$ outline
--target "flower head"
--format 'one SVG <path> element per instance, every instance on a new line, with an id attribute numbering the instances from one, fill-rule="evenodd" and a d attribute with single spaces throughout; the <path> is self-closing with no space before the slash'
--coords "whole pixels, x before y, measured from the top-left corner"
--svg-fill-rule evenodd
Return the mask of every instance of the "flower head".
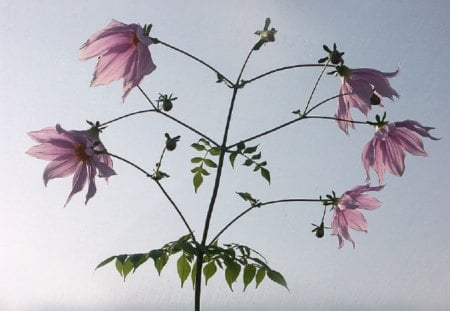
<path id="1" fill-rule="evenodd" d="M 380 191 L 384 186 L 371 187 L 368 185 L 362 185 L 345 192 L 337 201 L 336 205 L 334 205 L 334 212 L 331 224 L 332 234 L 338 236 L 339 248 L 342 248 L 344 244 L 344 239 L 351 242 L 355 248 L 355 244 L 348 231 L 348 226 L 354 230 L 367 232 L 368 226 L 366 219 L 358 209 L 373 210 L 381 206 L 381 202 L 375 198 L 363 193 L 370 191 Z"/>
<path id="2" fill-rule="evenodd" d="M 54 127 L 45 128 L 40 131 L 29 132 L 29 136 L 34 140 L 41 144 L 31 147 L 26 153 L 39 159 L 51 161 L 46 167 L 43 174 L 44 184 L 47 185 L 48 181 L 54 178 L 59 178 L 68 176 L 74 174 L 73 179 L 72 190 L 67 199 L 65 206 L 67 205 L 74 194 L 82 190 L 88 181 L 88 189 L 85 203 L 96 194 L 95 178 L 98 170 L 98 177 L 106 179 L 115 174 L 112 165 L 112 160 L 110 156 L 105 154 L 98 154 L 97 152 L 106 150 L 99 140 L 98 134 L 99 130 L 94 127 L 87 131 L 65 131 L 59 124 Z"/>
<path id="3" fill-rule="evenodd" d="M 381 97 L 385 97 L 393 100 L 394 96 L 398 98 L 398 94 L 390 85 L 388 78 L 398 75 L 399 69 L 393 72 L 386 73 L 373 69 L 367 68 L 351 69 L 343 65 L 337 67 L 337 73 L 342 77 L 342 84 L 339 91 L 339 96 L 338 105 L 335 117 L 343 120 L 337 122 L 339 126 L 347 135 L 349 124 L 354 127 L 351 122 L 341 121 L 344 120 L 352 121 L 349 108 L 354 107 L 360 110 L 363 114 L 367 115 L 372 105 L 382 105 Z"/>
<path id="4" fill-rule="evenodd" d="M 119 22 L 113 19 L 107 26 L 94 34 L 82 45 L 81 49 L 80 60 L 86 60 L 94 57 L 98 57 L 98 62 L 92 79 L 91 86 L 104 85 L 116 80 L 123 78 L 123 88 L 124 92 L 122 99 L 123 101 L 131 89 L 139 84 L 145 75 L 147 75 L 154 71 L 156 67 L 152 60 L 148 46 L 153 42 L 146 34 L 141 26 L 137 24 L 131 24 L 127 25 Z"/>
<path id="5" fill-rule="evenodd" d="M 380 183 L 383 183 L 384 172 L 387 171 L 395 175 L 402 176 L 405 169 L 404 158 L 405 160 L 405 152 L 418 156 L 426 156 L 427 154 L 424 149 L 423 142 L 421 137 L 427 137 L 435 140 L 439 139 L 432 136 L 428 133 L 434 127 L 428 127 L 422 126 L 419 122 L 411 120 L 407 120 L 400 122 L 389 122 L 381 126 L 377 126 L 377 131 L 372 139 L 368 142 L 364 148 L 361 156 L 363 164 L 367 174 L 367 180 L 370 180 L 369 171 L 370 166 L 377 173 Z"/>

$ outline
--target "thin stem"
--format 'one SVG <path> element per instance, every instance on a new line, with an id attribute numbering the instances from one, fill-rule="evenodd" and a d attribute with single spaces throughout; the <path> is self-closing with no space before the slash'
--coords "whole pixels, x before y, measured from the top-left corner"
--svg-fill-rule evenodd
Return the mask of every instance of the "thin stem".
<path id="1" fill-rule="evenodd" d="M 146 177 L 150 177 L 154 181 L 155 181 L 163 193 L 175 209 L 178 214 L 182 220 L 186 227 L 190 233 L 194 241 L 196 241 L 195 238 L 193 231 L 182 213 L 171 197 L 163 187 L 160 182 L 156 179 L 152 177 L 152 175 L 142 168 L 134 163 L 124 158 L 109 152 L 104 152 L 104 154 L 106 154 L 112 157 L 122 161 L 130 165 L 145 174 Z"/>
<path id="2" fill-rule="evenodd" d="M 156 175 L 157 177 L 162 163 L 163 157 L 167 148 L 166 146 L 165 146 L 162 151 L 159 161 L 156 165 L 155 177 Z"/>
<path id="3" fill-rule="evenodd" d="M 283 199 L 281 200 L 269 201 L 257 204 L 248 208 L 232 219 L 229 223 L 225 225 L 223 229 L 219 231 L 219 233 L 213 238 L 209 244 L 210 245 L 212 245 L 226 230 L 238 220 L 252 210 L 252 209 L 261 207 L 261 206 L 279 203 L 290 202 L 322 202 L 325 200 L 321 199 Z"/>
<path id="4" fill-rule="evenodd" d="M 152 109 L 147 109 L 145 110 L 137 111 L 132 113 L 126 114 L 122 116 L 116 118 L 106 122 L 102 123 L 99 127 L 103 127 L 104 126 L 115 122 L 120 120 L 134 115 L 141 114 L 149 112 L 155 112 L 158 110 Z"/>
<path id="5" fill-rule="evenodd" d="M 229 146 L 226 148 L 228 149 L 232 148 L 240 143 L 245 143 L 261 137 L 267 135 L 280 129 L 307 118 L 316 119 L 320 118 L 323 119 L 329 119 L 339 121 L 345 121 L 351 123 L 368 124 L 367 122 L 361 121 L 346 120 L 333 117 L 308 116 L 308 114 L 312 111 L 317 108 L 321 105 L 335 98 L 346 95 L 347 94 L 341 94 L 343 95 L 338 95 L 330 97 L 322 101 L 316 105 L 312 107 L 304 114 L 295 119 L 284 123 L 275 127 L 248 138 L 240 141 Z"/>
<path id="6" fill-rule="evenodd" d="M 206 135 L 191 126 L 172 116 L 166 113 L 155 107 L 155 106 L 144 90 L 138 86 L 141 92 L 147 100 L 155 109 L 149 111 L 153 111 L 158 113 L 172 120 L 186 128 L 213 143 L 214 145 L 219 146 L 215 141 Z"/>
<path id="7" fill-rule="evenodd" d="M 256 207 L 253 207 L 253 206 L 248 208 L 241 213 L 235 217 L 221 230 L 219 232 L 211 241 L 209 244 L 210 247 L 226 230 L 238 220 L 253 209 Z"/>
<path id="8" fill-rule="evenodd" d="M 322 101 L 315 105 L 310 109 L 304 113 L 304 115 L 308 115 L 308 114 L 322 105 L 327 102 L 333 99 L 345 96 L 345 95 L 349 95 L 351 93 L 345 93 L 343 94 L 339 94 L 328 98 Z"/>
<path id="9" fill-rule="evenodd" d="M 156 111 L 160 111 L 155 105 L 153 102 L 143 90 L 138 84 L 137 86 L 138 88 L 147 100 Z"/>
<path id="10" fill-rule="evenodd" d="M 193 55 L 187 52 L 169 44 L 160 40 L 155 38 L 151 38 L 155 43 L 159 43 L 167 47 L 185 55 L 191 58 L 205 66 L 215 72 L 216 74 L 221 76 L 230 86 L 234 87 L 234 84 L 220 72 L 216 69 L 207 63 Z"/>
<path id="11" fill-rule="evenodd" d="M 306 105 L 306 106 L 304 110 L 304 114 L 308 109 L 309 105 L 315 92 L 319 82 L 321 79 L 329 63 L 329 60 L 327 60 L 327 61 L 324 65 L 322 70 L 319 76 L 316 81 L 309 98 Z"/>
<path id="12" fill-rule="evenodd" d="M 282 67 L 272 70 L 260 75 L 253 78 L 249 80 L 245 80 L 245 84 L 247 84 L 259 79 L 260 79 L 271 74 L 282 71 L 296 68 L 309 67 L 323 67 L 323 65 L 321 64 L 297 64 L 299 65 L 294 65 Z"/>
<path id="13" fill-rule="evenodd" d="M 322 116 L 312 116 L 306 115 L 308 116 L 303 116 L 304 119 L 322 119 L 329 120 L 342 121 L 354 124 L 364 124 L 371 125 L 367 122 L 369 121 L 358 121 L 343 119 L 334 117 Z"/>
<path id="14" fill-rule="evenodd" d="M 218 192 L 220 183 L 223 166 L 224 163 L 225 149 L 227 142 L 228 134 L 237 93 L 239 89 L 239 81 L 240 81 L 244 70 L 253 51 L 253 47 L 248 54 L 237 78 L 235 84 L 233 84 L 233 92 L 228 113 L 221 146 L 221 152 L 219 156 L 217 171 L 212 193 L 206 217 L 204 227 L 201 243 L 202 248 L 206 245 L 206 241 L 208 234 L 211 218 Z M 202 275 L 203 253 L 199 252 L 196 263 L 197 271 L 196 269 L 195 290 L 195 311 L 200 311 L 201 293 L 201 281 Z"/>

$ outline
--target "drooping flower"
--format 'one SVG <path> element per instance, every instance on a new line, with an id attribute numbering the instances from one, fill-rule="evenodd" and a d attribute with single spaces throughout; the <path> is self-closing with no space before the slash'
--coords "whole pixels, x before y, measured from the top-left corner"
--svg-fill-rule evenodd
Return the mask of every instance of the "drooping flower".
<path id="1" fill-rule="evenodd" d="M 139 24 L 124 24 L 113 19 L 107 26 L 94 34 L 81 46 L 80 60 L 86 60 L 94 57 L 98 57 L 98 62 L 92 79 L 91 86 L 95 86 L 108 84 L 113 81 L 123 78 L 123 87 L 124 93 L 122 97 L 123 101 L 133 87 L 137 86 L 145 76 L 154 71 L 156 67 L 153 62 L 148 46 L 153 42 L 145 32 L 149 32 L 150 27 L 145 30 Z"/>
<path id="2" fill-rule="evenodd" d="M 105 154 L 98 154 L 97 152 L 106 150 L 98 138 L 99 130 L 94 127 L 87 131 L 66 131 L 58 124 L 54 127 L 48 127 L 41 130 L 28 133 L 31 138 L 40 144 L 30 148 L 26 153 L 36 158 L 51 161 L 46 167 L 43 174 L 44 185 L 47 185 L 48 181 L 54 178 L 66 177 L 73 174 L 72 190 L 67 199 L 65 206 L 68 204 L 73 195 L 82 190 L 88 181 L 88 189 L 85 203 L 96 194 L 95 178 L 98 170 L 98 177 L 107 179 L 111 176 L 115 174 L 111 157 Z"/>
<path id="3" fill-rule="evenodd" d="M 381 202 L 373 197 L 363 193 L 370 191 L 380 191 L 384 186 L 371 187 L 368 185 L 360 185 L 346 192 L 339 198 L 334 206 L 334 212 L 331 224 L 332 234 L 338 236 L 339 248 L 342 248 L 344 244 L 344 239 L 351 242 L 355 248 L 355 244 L 348 231 L 348 226 L 354 230 L 367 232 L 368 226 L 367 221 L 359 209 L 373 210 L 381 206 Z"/>
<path id="4" fill-rule="evenodd" d="M 393 72 L 386 73 L 373 69 L 367 68 L 351 69 L 343 65 L 336 67 L 337 73 L 341 76 L 342 82 L 339 92 L 339 96 L 338 105 L 335 117 L 342 120 L 337 122 L 339 126 L 347 135 L 349 125 L 355 128 L 352 122 L 341 121 L 346 120 L 352 121 L 349 108 L 353 107 L 359 109 L 366 117 L 372 105 L 382 105 L 382 96 L 393 100 L 394 96 L 398 98 L 398 94 L 390 85 L 388 79 L 398 75 L 399 69 Z"/>
<path id="5" fill-rule="evenodd" d="M 431 127 L 422 126 L 419 122 L 411 120 L 406 120 L 401 122 L 389 122 L 377 127 L 377 130 L 373 138 L 368 142 L 364 148 L 361 156 L 363 164 L 367 174 L 367 182 L 370 178 L 368 169 L 372 168 L 377 174 L 379 179 L 379 183 L 383 183 L 384 172 L 387 171 L 398 176 L 402 176 L 405 169 L 404 158 L 405 160 L 405 152 L 418 156 L 428 156 L 423 145 L 422 137 L 427 137 L 436 140 L 440 139 L 430 135 L 428 132 L 435 128 Z"/>

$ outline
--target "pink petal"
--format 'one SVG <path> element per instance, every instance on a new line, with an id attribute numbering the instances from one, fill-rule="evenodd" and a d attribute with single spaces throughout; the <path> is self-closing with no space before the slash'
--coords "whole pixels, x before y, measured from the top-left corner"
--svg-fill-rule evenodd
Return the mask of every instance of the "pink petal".
<path id="1" fill-rule="evenodd" d="M 72 156 L 66 155 L 58 160 L 54 160 L 48 164 L 44 170 L 43 177 L 45 186 L 48 182 L 48 181 L 54 178 L 60 178 L 68 176 L 74 173 L 79 162 Z"/>
<path id="2" fill-rule="evenodd" d="M 367 227 L 367 222 L 362 213 L 355 209 L 350 209 L 343 211 L 343 212 L 345 216 L 349 227 L 350 227 L 354 230 L 359 231 L 363 231 L 367 232 L 368 226 Z"/>
<path id="3" fill-rule="evenodd" d="M 86 197 L 85 204 L 87 204 L 88 200 L 94 196 L 96 192 L 95 178 L 96 174 L 96 170 L 95 166 L 91 165 L 89 165 L 87 166 L 88 170 L 88 193 L 87 191 Z"/>
<path id="4" fill-rule="evenodd" d="M 67 205 L 73 196 L 75 194 L 79 192 L 83 189 L 85 184 L 87 180 L 87 165 L 81 162 L 79 162 L 76 168 L 76 170 L 73 179 L 72 186 L 72 190 L 68 197 L 66 202 L 64 206 L 68 206 Z"/>

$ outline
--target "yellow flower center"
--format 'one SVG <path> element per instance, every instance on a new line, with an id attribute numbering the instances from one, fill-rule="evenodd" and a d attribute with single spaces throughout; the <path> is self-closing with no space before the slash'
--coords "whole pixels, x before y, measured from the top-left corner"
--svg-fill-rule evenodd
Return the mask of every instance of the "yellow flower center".
<path id="1" fill-rule="evenodd" d="M 78 161 L 83 162 L 88 162 L 90 161 L 90 157 L 85 153 L 85 146 L 81 144 L 77 144 L 75 147 L 75 156 Z"/>

